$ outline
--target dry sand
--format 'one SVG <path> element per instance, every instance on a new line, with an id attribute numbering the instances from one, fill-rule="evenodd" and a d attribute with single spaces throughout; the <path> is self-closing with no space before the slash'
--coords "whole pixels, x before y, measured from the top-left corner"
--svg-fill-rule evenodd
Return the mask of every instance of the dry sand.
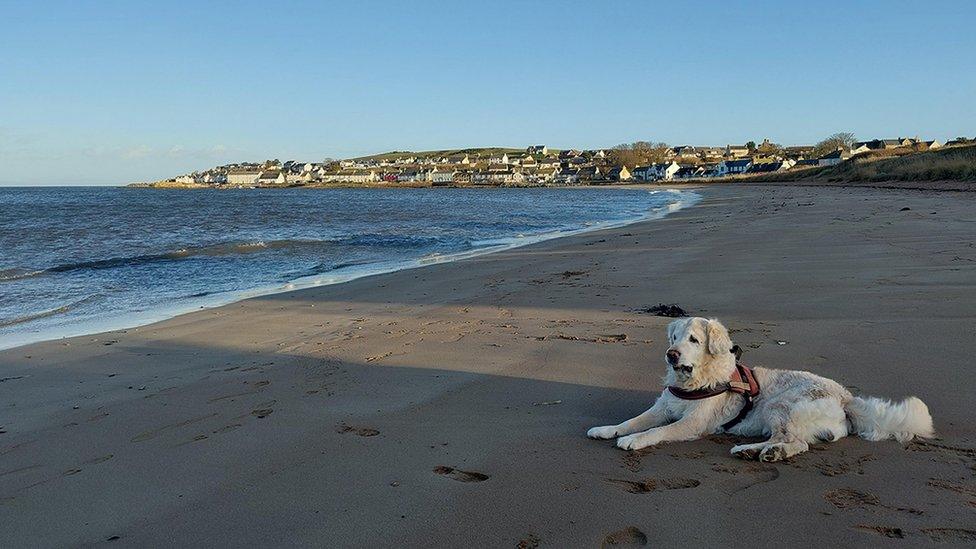
<path id="1" fill-rule="evenodd" d="M 971 545 L 976 541 L 976 437 L 972 372 L 976 350 L 976 205 L 971 194 L 869 189 L 723 186 L 708 188 L 700 204 L 657 221 L 552 241 L 503 253 L 325 287 L 258 298 L 136 329 L 31 345 L 0 353 L 0 547 L 116 544 L 120 546 L 505 546 L 594 547 L 607 543 L 659 546 L 710 542 L 735 546 Z M 844 439 L 776 465 L 740 461 L 727 454 L 733 440 L 719 436 L 629 453 L 583 436 L 586 428 L 630 417 L 650 404 L 660 389 L 667 320 L 636 311 L 662 301 L 726 321 L 750 365 L 808 369 L 868 394 L 895 397 L 915 394 L 929 402 L 941 439 L 907 444 Z"/>

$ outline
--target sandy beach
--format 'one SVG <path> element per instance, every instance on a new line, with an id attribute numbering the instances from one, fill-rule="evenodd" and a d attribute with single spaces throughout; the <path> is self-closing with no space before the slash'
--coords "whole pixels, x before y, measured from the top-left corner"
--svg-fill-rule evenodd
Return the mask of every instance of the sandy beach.
<path id="1" fill-rule="evenodd" d="M 971 193 L 859 188 L 718 185 L 701 190 L 702 202 L 662 219 L 561 239 L 467 260 L 243 301 L 135 329 L 54 341 L 0 351 L 0 547 L 127 546 L 381 546 L 596 547 L 607 544 L 762 546 L 965 545 L 976 543 L 976 450 L 971 373 L 976 346 L 976 204 Z M 587 428 L 628 418 L 649 406 L 660 390 L 668 319 L 640 312 L 659 303 L 676 303 L 693 314 L 725 321 L 749 365 L 809 370 L 835 379 L 860 393 L 894 398 L 915 394 L 929 404 L 940 439 L 904 445 L 847 438 L 776 465 L 741 461 L 728 454 L 734 440 L 723 436 L 630 452 L 584 437 Z"/>

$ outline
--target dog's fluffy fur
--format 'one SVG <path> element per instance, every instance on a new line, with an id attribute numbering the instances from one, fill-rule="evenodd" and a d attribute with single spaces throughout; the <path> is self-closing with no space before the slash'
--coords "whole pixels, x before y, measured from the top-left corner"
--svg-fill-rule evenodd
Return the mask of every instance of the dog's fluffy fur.
<path id="1" fill-rule="evenodd" d="M 873 397 L 856 397 L 837 382 L 807 372 L 755 368 L 754 374 L 762 390 L 754 400 L 754 407 L 743 420 L 728 430 L 729 434 L 756 437 L 769 437 L 762 443 L 737 445 L 731 449 L 732 454 L 741 458 L 777 461 L 807 451 L 810 443 L 835 441 L 851 433 L 872 441 L 892 438 L 905 442 L 916 436 L 930 438 L 934 436 L 933 423 L 927 407 L 919 398 L 910 397 L 898 403 Z M 590 438 L 607 439 L 618 437 L 617 446 L 628 451 L 666 442 L 692 440 L 708 434 L 725 432 L 721 426 L 736 416 L 744 404 L 744 396 L 731 392 L 699 400 L 681 400 L 666 389 L 651 408 L 638 416 L 619 424 L 592 428 L 586 433 Z M 670 361 L 666 358 L 668 365 L 665 383 L 689 390 L 715 387 L 729 381 L 736 362 L 728 332 L 720 322 L 703 318 L 688 318 L 673 321 L 668 328 Z"/>

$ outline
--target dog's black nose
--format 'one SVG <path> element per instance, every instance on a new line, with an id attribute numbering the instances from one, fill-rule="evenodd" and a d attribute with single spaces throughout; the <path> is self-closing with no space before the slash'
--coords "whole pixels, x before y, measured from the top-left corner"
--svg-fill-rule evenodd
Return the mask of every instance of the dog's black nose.
<path id="1" fill-rule="evenodd" d="M 672 365 L 676 364 L 680 358 L 681 354 L 679 351 L 673 349 L 669 349 L 666 354 L 667 360 Z"/>

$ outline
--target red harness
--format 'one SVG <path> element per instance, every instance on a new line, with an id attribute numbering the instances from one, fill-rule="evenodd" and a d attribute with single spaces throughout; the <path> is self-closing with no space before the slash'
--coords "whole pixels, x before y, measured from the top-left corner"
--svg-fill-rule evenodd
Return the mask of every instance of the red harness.
<path id="1" fill-rule="evenodd" d="M 753 407 L 753 399 L 760 394 L 760 386 L 751 369 L 738 362 L 729 382 L 709 389 L 704 388 L 689 390 L 674 386 L 668 386 L 667 389 L 677 398 L 685 400 L 698 400 L 713 397 L 729 392 L 741 394 L 745 397 L 745 404 L 736 417 L 722 425 L 723 429 L 727 430 L 742 421 Z"/>

